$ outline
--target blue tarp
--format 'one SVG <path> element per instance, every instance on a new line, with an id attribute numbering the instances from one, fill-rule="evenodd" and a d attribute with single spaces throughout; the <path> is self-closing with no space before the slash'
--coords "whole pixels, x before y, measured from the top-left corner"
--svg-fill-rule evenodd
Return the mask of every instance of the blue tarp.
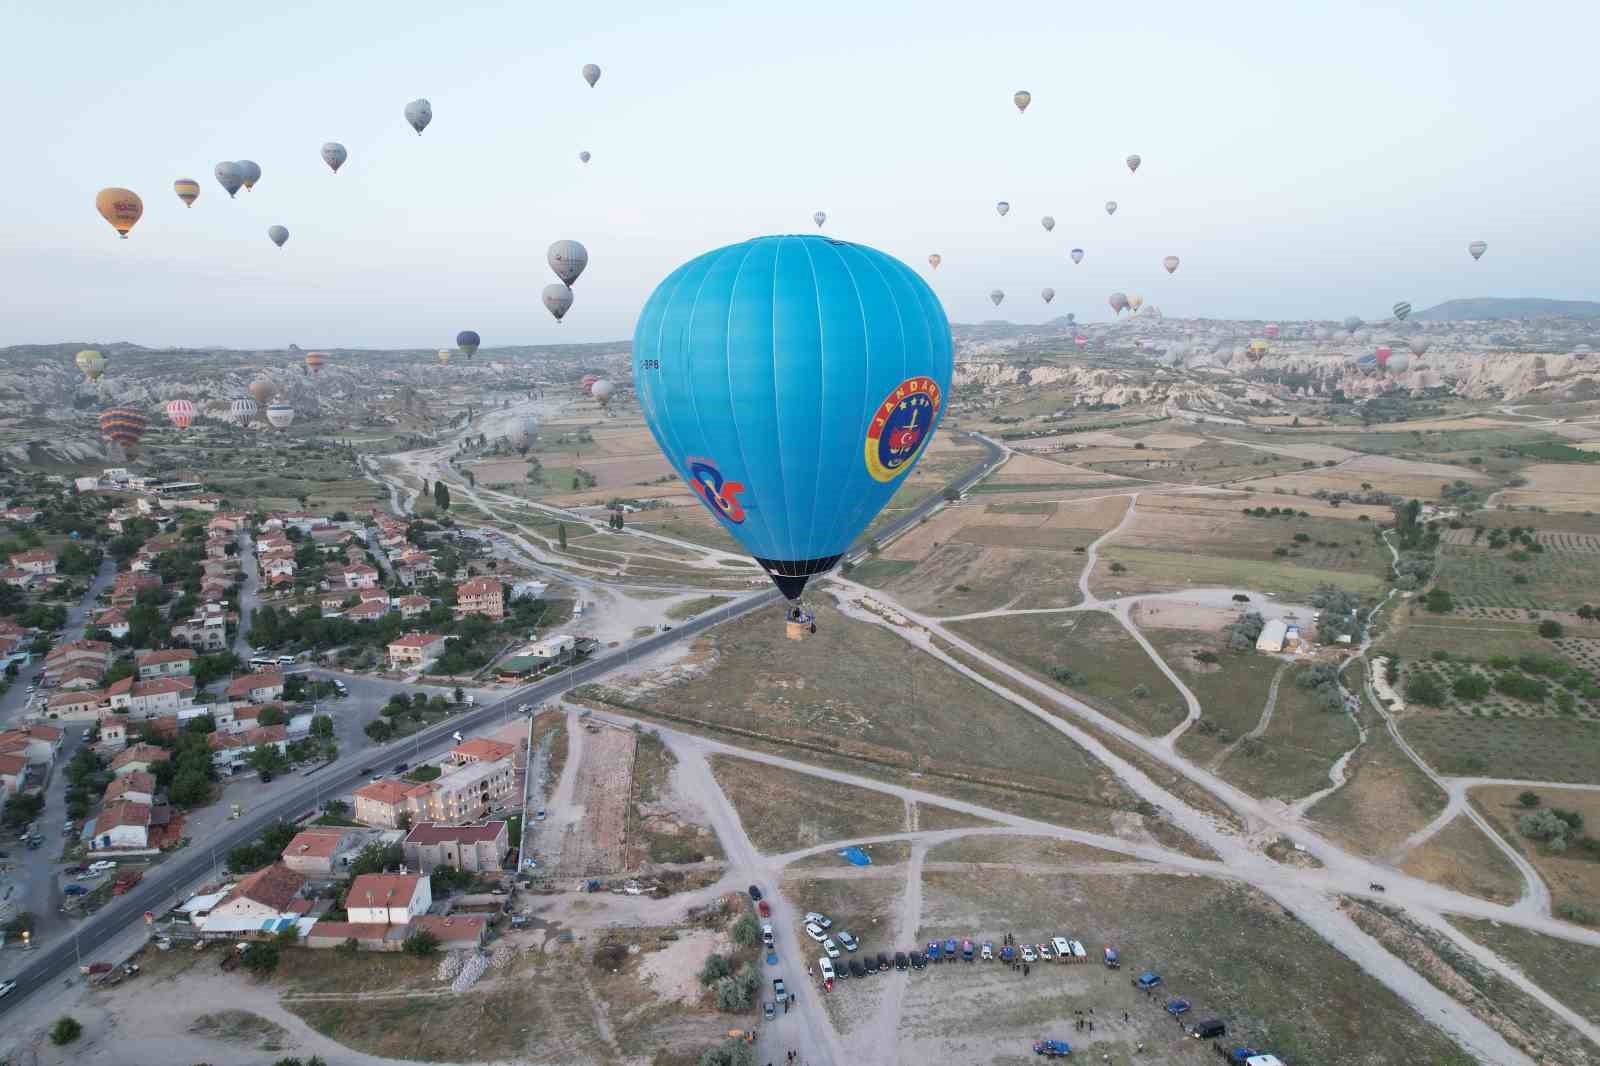
<path id="1" fill-rule="evenodd" d="M 854 866 L 867 866 L 871 864 L 871 858 L 860 847 L 849 847 L 837 853 Z"/>

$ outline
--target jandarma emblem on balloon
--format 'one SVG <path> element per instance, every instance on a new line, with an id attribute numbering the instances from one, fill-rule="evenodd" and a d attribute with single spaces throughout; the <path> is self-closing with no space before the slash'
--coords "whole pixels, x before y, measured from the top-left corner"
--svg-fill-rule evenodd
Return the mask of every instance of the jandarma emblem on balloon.
<path id="1" fill-rule="evenodd" d="M 867 432 L 865 443 L 865 462 L 871 477 L 880 482 L 888 482 L 902 475 L 917 455 L 934 427 L 942 400 L 938 384 L 931 377 L 920 376 L 906 379 L 880 403 Z"/>
<path id="2" fill-rule="evenodd" d="M 741 482 L 726 480 L 713 460 L 692 457 L 687 460 L 691 478 L 691 485 L 717 514 L 734 524 L 741 524 L 744 520 L 746 512 L 738 497 L 745 487 Z"/>

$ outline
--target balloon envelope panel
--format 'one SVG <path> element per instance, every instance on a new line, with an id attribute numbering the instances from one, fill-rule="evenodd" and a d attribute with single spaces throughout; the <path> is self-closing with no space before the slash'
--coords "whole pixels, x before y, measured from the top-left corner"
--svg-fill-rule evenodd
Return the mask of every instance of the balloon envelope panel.
<path id="1" fill-rule="evenodd" d="M 633 348 L 634 389 L 660 449 L 723 525 L 773 575 L 787 595 L 798 596 L 807 576 L 828 570 L 894 494 L 925 448 L 943 413 L 953 367 L 949 322 L 933 291 L 904 263 L 868 247 L 807 235 L 758 238 L 701 255 L 673 272 L 653 293 L 637 324 Z"/>

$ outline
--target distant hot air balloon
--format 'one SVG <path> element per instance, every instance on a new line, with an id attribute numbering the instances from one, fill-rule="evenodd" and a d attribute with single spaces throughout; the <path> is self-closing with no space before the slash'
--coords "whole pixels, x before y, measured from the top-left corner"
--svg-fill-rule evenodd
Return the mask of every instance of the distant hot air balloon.
<path id="1" fill-rule="evenodd" d="M 581 72 L 584 79 L 592 89 L 601 77 L 601 69 L 597 64 L 590 63 L 584 65 Z"/>
<path id="2" fill-rule="evenodd" d="M 316 375 L 320 372 L 326 361 L 326 357 L 321 352 L 309 352 L 305 358 L 305 364 L 312 375 Z"/>
<path id="3" fill-rule="evenodd" d="M 1426 354 L 1430 346 L 1429 342 L 1426 338 L 1418 336 L 1411 339 L 1408 345 L 1412 354 L 1419 358 Z"/>
<path id="4" fill-rule="evenodd" d="M 406 120 L 420 136 L 426 127 L 431 123 L 433 115 L 430 101 L 420 98 L 409 102 L 404 109 L 404 116 Z"/>
<path id="5" fill-rule="evenodd" d="M 1110 294 L 1108 298 L 1108 303 L 1114 312 L 1118 314 L 1129 306 L 1128 297 L 1119 290 Z"/>
<path id="6" fill-rule="evenodd" d="M 258 377 L 249 385 L 248 390 L 252 397 L 260 404 L 267 404 L 276 393 L 276 387 L 272 381 L 265 377 Z"/>
<path id="7" fill-rule="evenodd" d="M 553 272 L 568 287 L 574 285 L 587 266 L 588 254 L 583 245 L 574 240 L 558 240 L 550 245 L 547 251 L 547 262 Z"/>
<path id="8" fill-rule="evenodd" d="M 603 406 L 607 407 L 616 387 L 608 380 L 601 379 L 595 382 L 590 391 L 591 395 Z"/>
<path id="9" fill-rule="evenodd" d="M 179 199 L 184 202 L 186 206 L 191 207 L 200 194 L 201 189 L 199 183 L 190 178 L 181 178 L 174 181 L 174 190 Z"/>
<path id="10" fill-rule="evenodd" d="M 639 318 L 632 349 L 636 391 L 647 423 L 665 455 L 723 526 L 764 568 L 787 597 L 798 600 L 808 579 L 831 569 L 902 484 L 938 427 L 950 385 L 952 354 L 948 319 L 929 286 L 904 264 L 874 249 L 814 236 L 758 238 L 700 256 L 673 273 L 656 290 Z"/>
<path id="11" fill-rule="evenodd" d="M 1139 311 L 1144 303 L 1144 298 L 1138 294 L 1130 294 L 1126 300 L 1126 306 L 1132 311 L 1136 313 Z"/>
<path id="12" fill-rule="evenodd" d="M 1343 327 L 1349 335 L 1353 335 L 1362 325 L 1362 318 L 1352 315 L 1346 317 L 1343 321 Z"/>
<path id="13" fill-rule="evenodd" d="M 1140 156 L 1136 154 L 1131 154 L 1125 159 L 1130 172 L 1136 173 L 1142 161 Z"/>
<path id="14" fill-rule="evenodd" d="M 531 447 L 536 439 L 538 422 L 534 417 L 528 416 L 518 421 L 509 435 L 512 444 L 519 449 L 525 449 Z"/>
<path id="15" fill-rule="evenodd" d="M 119 406 L 107 409 L 100 415 L 99 426 L 102 437 L 122 447 L 125 452 L 131 455 L 147 429 L 148 423 L 146 416 L 135 408 Z"/>
<path id="16" fill-rule="evenodd" d="M 1081 248 L 1073 248 L 1070 252 L 1070 257 L 1075 264 L 1081 263 L 1084 257 L 1084 250 Z"/>
<path id="17" fill-rule="evenodd" d="M 274 428 L 281 429 L 287 428 L 295 419 L 295 409 L 287 403 L 278 402 L 270 405 L 266 411 L 266 419 Z"/>
<path id="18" fill-rule="evenodd" d="M 1114 215 L 1118 206 L 1116 201 L 1107 201 L 1105 205 L 1105 210 L 1108 215 Z"/>
<path id="19" fill-rule="evenodd" d="M 588 374 L 583 377 L 580 382 L 581 391 L 586 395 L 588 395 L 593 385 L 601 379 L 598 375 Z"/>
<path id="20" fill-rule="evenodd" d="M 1264 332 L 1267 338 L 1275 340 L 1280 334 L 1280 327 L 1276 324 L 1269 324 L 1264 327 Z"/>
<path id="21" fill-rule="evenodd" d="M 1379 346 L 1374 353 L 1378 365 L 1380 369 L 1386 368 L 1390 361 L 1392 353 L 1392 348 L 1385 346 Z"/>
<path id="22" fill-rule="evenodd" d="M 1046 231 L 1047 232 L 1052 232 L 1055 226 L 1055 221 L 1053 217 L 1046 215 L 1041 220 L 1041 224 Z"/>
<path id="23" fill-rule="evenodd" d="M 469 358 L 474 356 L 480 345 L 481 339 L 477 331 L 465 330 L 457 333 L 456 346 Z"/>
<path id="24" fill-rule="evenodd" d="M 1010 209 L 1009 203 L 1005 201 L 999 201 L 996 205 L 996 210 L 1001 217 L 1005 217 L 1008 213 Z"/>
<path id="25" fill-rule="evenodd" d="M 826 212 L 820 210 L 815 212 L 812 217 L 815 224 L 819 229 L 825 224 L 827 217 Z"/>
<path id="26" fill-rule="evenodd" d="M 1412 311 L 1412 305 L 1408 302 L 1401 301 L 1394 304 L 1392 309 L 1394 317 L 1400 321 L 1405 321 Z"/>
<path id="27" fill-rule="evenodd" d="M 247 422 L 255 416 L 259 410 L 256 400 L 249 398 L 240 398 L 232 401 L 229 409 L 232 420 L 241 424 Z"/>
<path id="28" fill-rule="evenodd" d="M 279 225 L 273 225 L 268 228 L 267 233 L 271 241 L 276 245 L 281 248 L 289 238 L 289 232 L 286 227 Z"/>
<path id="29" fill-rule="evenodd" d="M 553 315 L 559 324 L 572 305 L 573 301 L 573 294 L 570 288 L 565 284 L 558 282 L 547 285 L 542 292 L 542 301 L 547 310 Z"/>
<path id="30" fill-rule="evenodd" d="M 1468 247 L 1469 253 L 1474 260 L 1478 260 L 1486 252 L 1488 245 L 1483 241 L 1480 240 L 1471 242 Z"/>
<path id="31" fill-rule="evenodd" d="M 165 408 L 168 419 L 177 429 L 186 429 L 192 424 L 194 409 L 192 402 L 186 399 L 175 399 L 168 402 Z"/>
<path id="32" fill-rule="evenodd" d="M 96 194 L 95 205 L 98 212 L 117 232 L 121 238 L 126 239 L 130 231 L 142 216 L 143 207 L 141 198 L 131 190 L 118 187 L 106 187 Z"/>
<path id="33" fill-rule="evenodd" d="M 578 155 L 581 163 L 586 164 L 589 162 L 592 157 L 590 152 L 586 150 L 581 150 Z"/>
<path id="34" fill-rule="evenodd" d="M 942 255 L 935 253 L 928 256 L 928 261 L 932 269 L 937 269 L 942 261 Z"/>
<path id="35" fill-rule="evenodd" d="M 1376 373 L 1379 369 L 1376 356 L 1371 354 L 1366 354 L 1361 356 L 1357 360 L 1357 368 L 1364 374 L 1370 375 Z"/>
<path id="36" fill-rule="evenodd" d="M 247 191 L 252 190 L 263 174 L 258 164 L 250 160 L 239 160 L 238 165 L 241 171 L 242 182 Z"/>
<path id="37" fill-rule="evenodd" d="M 1049 304 L 1054 299 L 1055 293 L 1055 289 L 1048 287 L 1044 287 L 1041 292 L 1041 296 L 1045 303 Z"/>
<path id="38" fill-rule="evenodd" d="M 1003 290 L 995 289 L 989 295 L 992 302 L 995 306 L 999 306 L 1002 302 L 1005 296 Z"/>
<path id="39" fill-rule="evenodd" d="M 1024 113 L 1031 102 L 1031 93 L 1025 90 L 1019 90 L 1014 94 L 1013 101 L 1019 112 Z"/>
<path id="40" fill-rule="evenodd" d="M 1258 361 L 1268 352 L 1269 348 L 1267 341 L 1260 339 L 1252 341 L 1247 349 L 1247 354 L 1251 361 Z"/>
<path id="41" fill-rule="evenodd" d="M 440 364 L 448 364 L 451 358 L 451 351 L 444 349 L 437 350 L 437 358 Z"/>
<path id="42" fill-rule="evenodd" d="M 75 357 L 75 362 L 78 368 L 83 371 L 91 382 L 98 380 L 104 370 L 107 360 L 99 350 L 81 350 Z"/>
<path id="43" fill-rule="evenodd" d="M 321 146 L 320 155 L 323 160 L 335 174 L 349 157 L 345 146 L 338 142 L 326 142 Z"/>
<path id="44" fill-rule="evenodd" d="M 1075 345 L 1081 350 L 1087 346 L 1088 342 L 1088 337 L 1082 334 L 1077 334 L 1074 338 Z"/>
<path id="45" fill-rule="evenodd" d="M 1396 374 L 1404 373 L 1409 369 L 1411 362 L 1411 356 L 1404 351 L 1391 355 L 1387 362 L 1387 371 Z"/>
<path id="46" fill-rule="evenodd" d="M 1169 255 L 1163 258 L 1163 266 L 1169 274 L 1174 273 L 1179 266 L 1180 262 L 1179 257 L 1173 255 Z"/>
<path id="47" fill-rule="evenodd" d="M 244 172 L 238 163 L 226 161 L 216 165 L 214 172 L 216 179 L 232 199 L 244 181 Z"/>

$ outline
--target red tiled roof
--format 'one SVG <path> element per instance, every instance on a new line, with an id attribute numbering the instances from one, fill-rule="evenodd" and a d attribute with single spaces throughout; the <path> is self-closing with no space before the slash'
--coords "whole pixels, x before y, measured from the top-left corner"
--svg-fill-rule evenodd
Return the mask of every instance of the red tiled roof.
<path id="1" fill-rule="evenodd" d="M 403 802 L 409 787 L 391 779 L 384 779 L 367 784 L 355 790 L 354 795 L 357 799 L 363 799 L 392 806 Z"/>
<path id="2" fill-rule="evenodd" d="M 503 594 L 503 586 L 499 580 L 485 577 L 478 577 L 459 584 L 456 589 L 458 597 L 467 596 L 481 596 L 497 592 Z"/>
<path id="3" fill-rule="evenodd" d="M 107 805 L 120 800 L 128 791 L 154 795 L 156 788 L 156 781 L 153 775 L 143 771 L 133 771 L 127 774 L 115 777 L 106 788 L 104 800 Z"/>
<path id="4" fill-rule="evenodd" d="M 146 743 L 138 743 L 128 748 L 117 756 L 111 763 L 111 769 L 115 770 L 123 766 L 139 762 L 151 763 L 168 761 L 171 757 L 171 753 L 165 749 Z"/>
<path id="5" fill-rule="evenodd" d="M 140 654 L 136 658 L 136 664 L 140 667 L 163 664 L 171 662 L 196 660 L 197 654 L 192 649 L 182 648 L 178 649 L 158 650 Z"/>
<path id="6" fill-rule="evenodd" d="M 52 709 L 58 709 L 64 707 L 98 704 L 105 699 L 105 693 L 95 690 L 82 690 L 84 691 L 61 692 L 51 695 L 47 702 L 47 706 Z"/>
<path id="7" fill-rule="evenodd" d="M 19 566 L 23 564 L 49 561 L 53 562 L 57 559 L 55 553 L 42 549 L 31 549 L 26 551 L 11 554 L 10 559 L 12 563 Z"/>
<path id="8" fill-rule="evenodd" d="M 120 801 L 107 804 L 95 818 L 95 825 L 97 833 L 119 826 L 132 826 L 148 828 L 151 820 L 151 808 L 149 804 L 127 801 Z"/>
<path id="9" fill-rule="evenodd" d="M 0 775 L 7 776 L 21 775 L 25 770 L 28 764 L 26 756 L 12 753 L 0 753 Z"/>
<path id="10" fill-rule="evenodd" d="M 408 647 L 423 648 L 443 639 L 441 635 L 430 633 L 410 633 L 396 639 L 389 644 L 389 648 L 400 647 Z"/>
<path id="11" fill-rule="evenodd" d="M 411 920 L 409 927 L 413 934 L 417 932 L 428 932 L 445 944 L 469 942 L 476 942 L 482 939 L 487 925 L 487 917 L 480 915 L 418 915 Z"/>
<path id="12" fill-rule="evenodd" d="M 230 699 L 236 696 L 243 696 L 256 689 L 262 688 L 281 687 L 284 683 L 283 675 L 274 671 L 265 671 L 249 674 L 235 679 L 227 686 L 226 695 Z"/>
<path id="13" fill-rule="evenodd" d="M 482 823 L 455 826 L 430 822 L 420 822 L 413 826 L 405 839 L 406 844 L 433 845 L 448 842 L 466 844 L 495 841 L 506 828 L 506 823 L 502 821 L 489 821 Z"/>
<path id="14" fill-rule="evenodd" d="M 307 880 L 303 875 L 279 863 L 275 863 L 242 878 L 219 906 L 225 905 L 236 898 L 246 898 L 282 913 L 292 911 L 297 901 L 297 895 Z"/>
<path id="15" fill-rule="evenodd" d="M 513 754 L 516 749 L 514 745 L 482 737 L 474 737 L 453 748 L 451 754 L 486 762 L 498 761 Z"/>
<path id="16" fill-rule="evenodd" d="M 309 827 L 296 834 L 282 853 L 283 858 L 304 857 L 331 858 L 351 830 L 344 827 Z"/>
<path id="17" fill-rule="evenodd" d="M 345 905 L 347 910 L 351 907 L 404 907 L 413 899 L 423 879 L 421 875 L 407 874 L 361 874 L 353 880 L 345 898 Z"/>

